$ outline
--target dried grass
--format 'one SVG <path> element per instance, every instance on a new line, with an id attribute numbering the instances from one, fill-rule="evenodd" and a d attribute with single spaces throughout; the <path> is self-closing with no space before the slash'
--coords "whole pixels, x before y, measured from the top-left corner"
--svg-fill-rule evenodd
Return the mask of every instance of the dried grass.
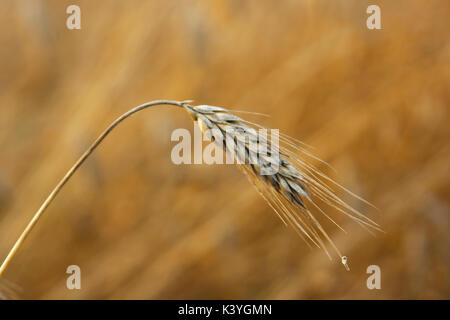
<path id="1" fill-rule="evenodd" d="M 378 225 L 340 199 L 332 190 L 325 180 L 334 184 L 362 201 L 366 202 L 332 180 L 297 155 L 298 152 L 311 157 L 312 155 L 304 149 L 299 141 L 284 135 L 277 137 L 283 143 L 279 145 L 272 143 L 270 139 L 257 135 L 254 129 L 262 127 L 254 123 L 246 121 L 235 115 L 225 108 L 205 105 L 195 106 L 190 106 L 188 101 L 155 100 L 136 107 L 123 114 L 108 127 L 69 170 L 50 194 L 35 214 L 10 251 L 0 267 L 0 278 L 19 249 L 48 207 L 71 177 L 114 128 L 127 118 L 136 113 L 147 108 L 158 105 L 171 105 L 185 108 L 204 133 L 212 134 L 214 142 L 224 147 L 226 151 L 236 156 L 238 166 L 245 174 L 286 225 L 291 225 L 307 243 L 311 243 L 324 250 L 331 259 L 324 240 L 330 244 L 339 256 L 348 271 L 347 257 L 343 256 L 332 240 L 319 222 L 309 209 L 309 204 L 313 206 L 340 228 L 344 230 L 313 201 L 317 199 L 347 215 L 362 226 L 381 231 Z M 263 169 L 274 159 L 278 160 L 276 173 L 271 174 L 263 174 Z M 232 130 L 237 136 L 237 141 L 227 139 L 227 135 Z M 274 158 L 267 155 L 278 155 Z"/>

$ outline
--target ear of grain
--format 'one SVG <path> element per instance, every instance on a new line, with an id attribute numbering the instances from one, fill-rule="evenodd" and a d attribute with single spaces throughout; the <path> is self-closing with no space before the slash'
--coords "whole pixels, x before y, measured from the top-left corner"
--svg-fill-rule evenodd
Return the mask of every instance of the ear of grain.
<path id="1" fill-rule="evenodd" d="M 331 259 L 327 246 L 327 242 L 338 255 L 347 269 L 347 257 L 343 256 L 338 248 L 311 211 L 310 208 L 314 208 L 342 229 L 331 217 L 326 214 L 316 202 L 328 205 L 335 208 L 362 226 L 371 229 L 382 231 L 377 224 L 347 204 L 336 195 L 330 185 L 336 186 L 365 202 L 365 201 L 336 183 L 307 162 L 306 158 L 313 156 L 302 147 L 302 143 L 285 135 L 279 135 L 280 146 L 270 143 L 271 139 L 257 136 L 255 129 L 262 129 L 259 125 L 241 119 L 225 108 L 205 105 L 195 106 L 184 105 L 185 108 L 204 133 L 209 130 L 213 132 L 214 141 L 224 147 L 227 152 L 235 154 L 237 159 L 248 158 L 257 162 L 242 161 L 238 165 L 253 185 L 285 224 L 290 224 L 308 244 L 322 248 Z M 250 135 L 250 140 L 258 142 L 258 148 L 252 148 L 248 139 L 242 145 L 245 152 L 238 148 L 236 143 L 229 143 L 224 138 L 230 129 Z M 261 174 L 261 169 L 264 165 L 264 154 L 258 154 L 258 150 L 266 150 L 270 150 L 270 154 L 279 154 L 277 160 L 279 170 L 273 174 Z"/>

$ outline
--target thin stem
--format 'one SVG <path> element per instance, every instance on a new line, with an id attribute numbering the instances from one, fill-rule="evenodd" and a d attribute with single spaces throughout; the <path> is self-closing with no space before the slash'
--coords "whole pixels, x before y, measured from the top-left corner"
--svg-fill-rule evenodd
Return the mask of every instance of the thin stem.
<path id="1" fill-rule="evenodd" d="M 157 100 L 145 103 L 134 108 L 125 113 L 114 121 L 95 141 L 87 150 L 69 170 L 52 191 L 35 214 L 15 243 L 0 267 L 0 278 L 21 246 L 24 241 L 47 208 L 51 203 L 62 188 L 77 170 L 85 161 L 89 156 L 101 143 L 110 132 L 121 122 L 135 113 L 152 106 L 159 105 L 172 105 L 182 107 L 191 101 L 181 101 L 183 102 L 164 100 Z"/>

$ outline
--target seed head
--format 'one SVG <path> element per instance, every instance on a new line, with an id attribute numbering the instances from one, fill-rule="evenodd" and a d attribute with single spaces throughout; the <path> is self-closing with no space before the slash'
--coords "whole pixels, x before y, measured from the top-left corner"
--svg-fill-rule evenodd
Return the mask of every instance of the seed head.
<path id="1" fill-rule="evenodd" d="M 342 255 L 322 226 L 310 210 L 312 206 L 342 229 L 333 219 L 326 214 L 316 202 L 320 202 L 335 208 L 362 226 L 382 231 L 377 224 L 350 206 L 338 197 L 332 189 L 331 185 L 342 189 L 362 201 L 368 203 L 338 184 L 307 162 L 306 158 L 315 157 L 306 150 L 301 142 L 286 135 L 270 132 L 268 137 L 262 137 L 258 135 L 256 129 L 265 129 L 261 126 L 245 120 L 235 115 L 230 111 L 221 107 L 205 105 L 194 106 L 184 105 L 184 107 L 198 125 L 202 132 L 211 135 L 214 142 L 221 146 L 239 160 L 237 164 L 247 177 L 284 223 L 291 225 L 294 229 L 308 244 L 312 244 L 323 249 L 331 259 L 325 243 L 329 243 L 341 259 L 348 270 L 347 257 Z M 264 170 L 268 164 L 275 165 L 277 170 L 269 174 Z M 233 132 L 235 139 L 228 139 L 228 132 Z"/>

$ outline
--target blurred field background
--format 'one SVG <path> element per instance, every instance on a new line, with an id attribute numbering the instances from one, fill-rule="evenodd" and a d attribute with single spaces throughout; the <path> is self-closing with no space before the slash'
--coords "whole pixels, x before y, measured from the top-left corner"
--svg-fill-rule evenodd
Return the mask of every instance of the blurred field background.
<path id="1" fill-rule="evenodd" d="M 199 104 L 209 104 L 269 114 L 271 118 L 245 117 L 288 134 L 313 146 L 315 154 L 336 167 L 337 175 L 323 166 L 319 168 L 378 207 L 378 212 L 348 198 L 351 204 L 380 223 L 387 233 L 373 236 L 336 212 L 327 211 L 343 225 L 348 234 L 325 225 L 350 262 L 351 272 L 346 272 L 338 260 L 330 262 L 321 250 L 310 250 L 292 229 L 285 227 L 241 173 L 234 166 L 174 165 L 170 159 L 172 130 L 183 127 L 192 131 L 191 121 L 187 114 L 173 107 L 156 107 L 127 120 L 111 135 L 67 185 L 34 230 L 4 276 L 19 287 L 18 297 L 29 299 L 149 299 L 153 298 L 306 299 L 387 299 L 450 298 L 450 144 L 450 68 L 450 1 L 249 1 L 227 0 L 205 1 L 20 1 L 0 2 L 0 254 L 2 260 L 39 205 L 72 164 L 111 121 L 131 107 L 153 99 L 194 100 Z M 66 267 L 74 263 L 82 267 L 82 290 L 66 290 Z M 81 6 L 82 30 L 66 29 L 66 7 L 72 3 Z M 382 30 L 366 29 L 366 8 L 370 3 L 381 6 Z M 382 267 L 381 290 L 366 289 L 366 267 L 373 264 Z"/>

